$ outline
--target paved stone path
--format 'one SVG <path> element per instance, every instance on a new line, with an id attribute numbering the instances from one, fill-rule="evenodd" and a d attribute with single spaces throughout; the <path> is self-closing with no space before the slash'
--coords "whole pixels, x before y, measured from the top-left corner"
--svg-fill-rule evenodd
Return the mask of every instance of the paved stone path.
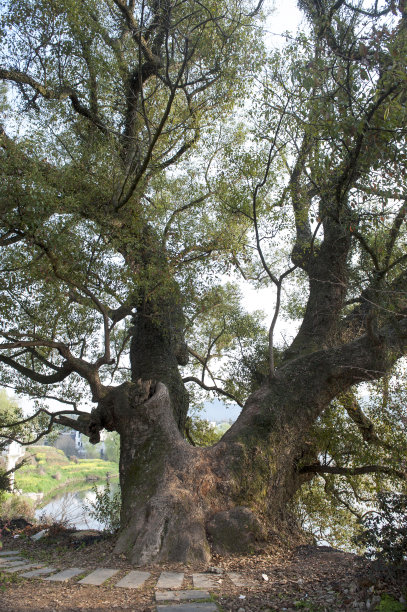
<path id="1" fill-rule="evenodd" d="M 5 557 L 0 558 L 0 566 L 9 564 L 12 561 L 23 561 L 25 560 L 21 557 L 15 556 L 7 558 Z"/>
<path id="2" fill-rule="evenodd" d="M 151 575 L 149 572 L 132 571 L 128 574 L 116 584 L 116 587 L 129 588 L 140 588 L 144 583 Z"/>
<path id="3" fill-rule="evenodd" d="M 223 580 L 222 575 L 217 574 L 217 575 L 201 573 L 191 575 L 193 579 L 193 584 L 195 588 L 204 589 L 208 589 L 219 588 L 219 587 Z"/>
<path id="4" fill-rule="evenodd" d="M 6 567 L 2 566 L 2 570 L 1 571 L 9 573 L 14 573 L 17 571 L 21 571 L 39 567 L 42 565 L 38 563 L 23 563 L 23 564 L 16 567 L 12 567 L 8 566 Z"/>
<path id="5" fill-rule="evenodd" d="M 16 560 L 15 559 L 17 558 L 13 557 L 9 562 L 6 560 L 2 560 L 1 567 L 1 568 L 3 572 L 3 568 L 7 567 L 9 568 L 21 566 L 25 565 L 29 561 L 27 559 L 23 559 L 23 558 Z"/>
<path id="6" fill-rule="evenodd" d="M 184 578 L 184 573 L 174 572 L 170 572 L 162 572 L 157 583 L 156 588 L 160 590 L 169 589 L 173 589 L 173 588 L 177 589 L 181 588 Z"/>
<path id="7" fill-rule="evenodd" d="M 26 578 L 36 578 L 42 575 L 49 574 L 56 572 L 57 572 L 57 568 L 47 567 L 42 567 L 42 568 L 21 574 L 19 575 Z"/>
<path id="8" fill-rule="evenodd" d="M 174 606 L 170 605 L 161 605 L 157 606 L 157 612 L 212 612 L 220 612 L 218 607 L 215 603 L 211 603 L 200 603 L 182 604 Z"/>
<path id="9" fill-rule="evenodd" d="M 104 568 L 99 568 L 78 582 L 80 584 L 84 584 L 96 586 L 99 586 L 119 572 L 121 570 Z"/>
<path id="10" fill-rule="evenodd" d="M 192 574 L 194 589 L 181 589 L 184 579 L 184 572 L 161 572 L 155 588 L 155 597 L 157 604 L 157 612 L 218 612 L 218 607 L 215 603 L 201 600 L 208 600 L 211 596 L 209 591 L 204 589 L 212 590 L 218 588 L 226 577 L 232 581 L 236 586 L 245 587 L 251 584 L 241 574 L 234 572 L 219 574 L 198 573 Z M 41 563 L 35 563 L 18 556 L 20 551 L 0 551 L 0 565 L 1 571 L 12 573 L 24 572 L 19 575 L 25 578 L 36 578 L 52 582 L 64 582 L 84 574 L 88 574 L 76 583 L 79 584 L 99 586 L 112 579 L 121 570 L 109 568 L 98 568 L 91 572 L 82 568 L 68 568 L 61 571 L 52 567 L 43 567 Z M 129 572 L 118 582 L 114 586 L 122 588 L 134 589 L 141 588 L 150 577 L 151 573 L 133 570 Z"/>
<path id="11" fill-rule="evenodd" d="M 69 568 L 67 569 L 47 577 L 44 577 L 43 580 L 48 581 L 63 582 L 79 575 L 83 574 L 87 571 L 82 568 Z"/>
<path id="12" fill-rule="evenodd" d="M 155 597 L 157 602 L 164 602 L 173 601 L 177 602 L 184 601 L 206 600 L 210 598 L 210 593 L 206 591 L 192 590 L 181 590 L 179 591 L 174 591 L 160 592 L 156 591 Z"/>

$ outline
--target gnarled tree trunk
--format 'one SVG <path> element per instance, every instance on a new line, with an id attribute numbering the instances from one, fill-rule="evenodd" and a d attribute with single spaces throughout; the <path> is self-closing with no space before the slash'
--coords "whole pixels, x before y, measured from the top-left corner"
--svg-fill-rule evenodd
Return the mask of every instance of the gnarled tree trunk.
<path id="1" fill-rule="evenodd" d="M 380 371 L 384 366 L 369 337 L 365 336 L 343 348 L 324 349 L 286 363 L 276 375 L 250 396 L 239 418 L 218 443 L 210 448 L 197 448 L 189 445 L 180 432 L 176 402 L 184 402 L 183 396 L 170 391 L 167 382 L 141 380 L 124 384 L 107 395 L 101 407 L 105 426 L 114 425 L 121 437 L 120 477 L 122 490 L 122 525 L 115 551 L 126 553 L 134 564 L 139 565 L 162 561 L 192 562 L 208 560 L 211 547 L 218 552 L 241 552 L 252 549 L 256 542 L 267 537 L 267 530 L 281 530 L 289 520 L 285 506 L 309 475 L 301 470 L 302 465 L 311 463 L 317 459 L 317 452 L 309 443 L 309 431 L 318 416 L 337 393 L 362 379 L 360 362 L 373 371 Z"/>

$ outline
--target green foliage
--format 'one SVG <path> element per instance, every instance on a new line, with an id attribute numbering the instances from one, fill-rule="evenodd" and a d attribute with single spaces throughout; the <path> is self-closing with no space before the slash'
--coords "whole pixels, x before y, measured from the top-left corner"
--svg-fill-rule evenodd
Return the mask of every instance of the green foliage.
<path id="1" fill-rule="evenodd" d="M 215 429 L 207 420 L 199 418 L 199 417 L 195 415 L 192 417 L 188 417 L 186 429 L 187 433 L 187 438 L 196 446 L 201 447 L 210 446 L 216 443 L 220 439 L 223 434 Z"/>
<path id="2" fill-rule="evenodd" d="M 90 459 L 101 458 L 101 447 L 102 449 L 101 443 L 95 444 L 95 445 L 90 443 L 88 439 L 84 439 L 83 442 L 83 448 L 86 454 L 87 459 Z"/>
<path id="3" fill-rule="evenodd" d="M 405 564 L 407 567 L 407 495 L 403 495 L 394 493 L 378 493 L 378 506 L 377 511 L 370 513 L 364 515 L 361 520 L 361 533 L 355 538 L 355 542 L 365 548 L 365 554 L 371 558 L 375 558 L 390 564 L 399 565 Z"/>
<path id="4" fill-rule="evenodd" d="M 356 543 L 361 550 L 363 539 L 360 534 L 365 514 L 369 509 L 375 513 L 366 515 L 366 522 L 374 515 L 380 523 L 382 501 L 393 494 L 395 499 L 403 499 L 407 489 L 396 473 L 404 463 L 407 452 L 407 422 L 405 416 L 406 388 L 402 364 L 388 377 L 364 387 L 364 396 L 358 399 L 354 389 L 336 399 L 317 422 L 309 439 L 310 450 L 319 449 L 319 460 L 322 465 L 354 467 L 363 466 L 379 466 L 379 471 L 360 475 L 321 474 L 303 486 L 298 497 L 298 511 L 302 524 L 318 540 L 328 541 L 332 545 L 354 551 Z M 359 409 L 363 409 L 363 415 L 369 425 L 363 434 L 355 425 L 355 419 L 360 422 Z M 388 547 L 394 537 L 394 550 L 396 555 L 398 537 L 390 526 L 387 536 Z M 381 473 L 380 466 L 387 468 Z M 392 512 L 388 506 L 387 513 Z M 378 526 L 377 538 L 380 530 Z"/>
<path id="5" fill-rule="evenodd" d="M 10 489 L 10 482 L 9 477 L 6 473 L 5 471 L 0 468 L 0 504 L 1 502 L 1 498 L 5 491 L 9 491 Z"/>
<path id="6" fill-rule="evenodd" d="M 251 76 L 263 60 L 262 41 L 252 27 L 246 2 L 171 2 L 171 13 L 164 19 L 165 7 L 150 1 L 135 9 L 146 37 L 156 41 L 153 53 L 162 53 L 157 75 L 143 81 L 140 93 L 128 94 L 130 73 L 139 84 L 137 71 L 146 59 L 117 3 L 108 6 L 95 0 L 33 3 L 29 0 L 6 1 L 1 17 L 2 30 L 7 33 L 0 48 L 0 62 L 14 70 L 28 64 L 30 73 L 47 91 L 35 92 L 26 81 L 17 86 L 12 78 L 8 82 L 13 98 L 7 124 L 17 132 L 22 115 L 28 120 L 2 157 L 4 181 L 0 190 L 0 201 L 7 203 L 1 220 L 5 230 L 17 231 L 22 240 L 2 246 L 0 284 L 0 311 L 13 338 L 39 337 L 69 345 L 74 353 L 91 363 L 100 357 L 100 330 L 104 313 L 128 305 L 131 312 L 144 292 L 161 299 L 173 290 L 173 273 L 185 289 L 183 298 L 187 303 L 199 286 L 198 268 L 205 267 L 210 253 L 216 253 L 212 269 L 223 268 L 232 244 L 240 249 L 242 221 L 207 202 L 209 183 L 204 179 L 208 161 L 193 146 L 200 135 L 206 136 L 202 149 L 210 158 L 219 148 L 218 122 L 228 115 L 251 84 Z M 38 374 L 34 379 L 16 374 L 1 361 L 0 377 L 8 384 L 36 399 L 38 408 L 46 406 L 46 375 L 64 363 L 61 353 L 49 344 L 17 354 L 19 365 Z M 108 336 L 113 363 L 104 364 L 102 380 L 119 384 L 128 378 L 126 360 L 131 332 L 130 316 L 113 324 Z M 75 402 L 90 400 L 82 377 L 74 373 L 58 384 L 58 398 Z M 145 258 L 147 227 L 153 232 L 158 257 Z M 37 431 L 46 426 L 49 420 L 43 412 L 37 419 Z M 70 88 L 76 92 L 78 104 L 66 93 Z M 129 117 L 129 102 L 132 97 L 134 108 Z M 15 353 L 6 351 L 6 359 Z"/>
<path id="7" fill-rule="evenodd" d="M 20 426 L 19 428 L 8 429 L 6 425 L 22 418 L 22 412 L 15 400 L 8 397 L 7 393 L 4 389 L 0 389 L 0 452 L 8 443 L 6 437 L 7 433 L 12 433 L 12 435 L 17 436 L 23 432 L 24 428 Z"/>
<path id="8" fill-rule="evenodd" d="M 7 478 L 7 481 L 0 482 L 0 517 L 2 514 L 2 510 L 4 502 L 6 498 L 6 491 L 7 491 L 9 487 L 9 482 Z M 1 472 L 0 473 L 0 479 L 4 478 Z M 1 540 L 0 543 L 1 545 Z"/>
<path id="9" fill-rule="evenodd" d="M 199 379 L 204 373 L 208 386 L 217 385 L 227 392 L 230 396 L 222 396 L 224 402 L 244 402 L 248 393 L 264 381 L 268 371 L 267 336 L 263 323 L 264 313 L 257 311 L 248 314 L 241 306 L 241 291 L 229 283 L 222 286 L 217 285 L 209 287 L 196 296 L 193 309 L 187 311 L 191 325 L 187 332 L 187 339 L 194 347 L 193 360 L 190 367 Z M 208 377 L 208 371 L 217 374 Z"/>
<path id="10" fill-rule="evenodd" d="M 107 481 L 101 492 L 96 485 L 92 489 L 92 490 L 96 498 L 94 502 L 88 502 L 86 505 L 86 509 L 90 516 L 105 526 L 105 530 L 109 533 L 115 533 L 120 527 L 121 494 L 119 489 L 114 493 L 112 492 L 109 480 Z"/>
<path id="11" fill-rule="evenodd" d="M 104 454 L 103 458 L 107 460 L 117 463 L 119 462 L 120 454 L 120 435 L 116 432 L 108 432 L 104 440 Z M 103 443 L 91 444 L 88 439 L 84 438 L 84 449 L 86 453 L 86 458 L 101 458 L 101 452 L 103 448 Z"/>
<path id="12" fill-rule="evenodd" d="M 108 461 L 112 461 L 119 464 L 120 454 L 120 435 L 116 432 L 109 432 L 105 439 L 105 457 Z"/>

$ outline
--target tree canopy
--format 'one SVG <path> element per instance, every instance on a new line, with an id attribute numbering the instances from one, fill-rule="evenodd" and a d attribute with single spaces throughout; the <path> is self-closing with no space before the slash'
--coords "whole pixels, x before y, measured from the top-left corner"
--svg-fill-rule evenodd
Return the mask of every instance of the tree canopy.
<path id="1" fill-rule="evenodd" d="M 407 16 L 405 7 L 388 0 L 370 6 L 330 0 L 299 0 L 305 28 L 280 48 L 267 50 L 262 39 L 262 5 L 237 0 L 203 1 L 66 0 L 62 1 L 7 0 L 1 18 L 0 77 L 6 85 L 2 92 L 0 219 L 0 383 L 37 400 L 37 412 L 29 417 L 36 441 L 56 424 L 71 425 L 97 441 L 101 428 L 118 431 L 122 438 L 122 488 L 136 454 L 126 439 L 128 406 L 148 405 L 165 384 L 172 413 L 181 436 L 185 434 L 189 401 L 197 403 L 210 392 L 243 406 L 242 414 L 214 449 L 229 445 L 232 464 L 240 454 L 267 484 L 246 483 L 234 498 L 263 511 L 273 498 L 279 510 L 303 485 L 301 507 L 314 516 L 323 509 L 322 492 L 354 515 L 368 492 L 405 482 L 406 421 L 390 373 L 406 352 L 406 98 Z M 260 305 L 272 322 L 266 330 L 262 312 L 246 313 L 242 307 L 239 277 L 257 288 L 274 287 L 274 303 Z M 275 331 L 281 318 L 293 321 L 294 337 L 277 344 Z M 147 427 L 144 412 L 134 430 L 142 442 Z M 364 401 L 360 385 L 373 384 L 370 402 Z M 160 411 L 168 437 L 175 440 L 172 426 Z M 50 398 L 63 404 L 57 411 L 48 407 Z M 144 453 L 139 455 L 140 466 L 149 464 Z M 130 501 L 122 515 L 129 517 Z M 91 413 L 84 406 L 95 403 Z"/>

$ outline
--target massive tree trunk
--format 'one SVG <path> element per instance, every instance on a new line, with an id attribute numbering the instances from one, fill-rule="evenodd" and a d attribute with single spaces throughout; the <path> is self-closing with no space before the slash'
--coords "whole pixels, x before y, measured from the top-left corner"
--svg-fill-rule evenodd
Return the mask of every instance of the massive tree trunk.
<path id="1" fill-rule="evenodd" d="M 317 450 L 310 445 L 309 432 L 317 417 L 339 392 L 366 378 L 366 370 L 379 373 L 389 366 L 383 360 L 383 352 L 375 350 L 374 340 L 365 336 L 343 347 L 320 350 L 290 361 L 280 368 L 277 375 L 249 397 L 240 416 L 219 443 L 210 448 L 195 448 L 185 440 L 180 430 L 179 414 L 184 412 L 184 395 L 170 388 L 175 374 L 161 373 L 162 363 L 170 364 L 168 355 L 157 356 L 156 370 L 151 363 L 151 372 L 166 378 L 165 383 L 143 377 L 111 390 L 100 405 L 101 425 L 118 430 L 121 438 L 120 477 L 123 501 L 121 521 L 122 525 L 116 547 L 116 552 L 124 552 L 135 565 L 166 561 L 190 562 L 209 560 L 210 548 L 221 553 L 250 550 L 267 537 L 267 532 L 288 529 L 289 517 L 287 505 L 303 482 L 311 476 L 300 468 L 317 460 Z M 147 353 L 158 350 L 158 344 L 152 341 L 142 349 Z M 133 356 L 133 367 L 141 361 Z"/>
<path id="2" fill-rule="evenodd" d="M 131 380 L 116 388 L 100 387 L 98 407 L 85 425 L 95 441 L 101 428 L 118 431 L 121 439 L 120 478 L 122 493 L 121 527 L 115 551 L 125 553 L 136 566 L 165 561 L 188 562 L 208 560 L 212 550 L 219 553 L 250 551 L 270 534 L 293 530 L 293 523 L 287 507 L 302 483 L 312 477 L 312 465 L 318 463 L 318 449 L 313 446 L 311 430 L 316 420 L 335 397 L 356 383 L 381 377 L 406 349 L 407 323 L 404 319 L 396 324 L 382 319 L 380 330 L 361 322 L 366 333 L 351 341 L 346 336 L 347 318 L 342 317 L 350 240 L 347 225 L 328 218 L 324 224 L 324 240 L 312 257 L 304 243 L 298 263 L 310 276 L 308 305 L 300 331 L 281 364 L 247 400 L 238 419 L 217 444 L 209 448 L 194 448 L 183 438 L 189 398 L 178 368 L 187 361 L 187 351 L 183 336 L 184 320 L 179 288 L 168 270 L 165 257 L 149 229 L 143 233 L 145 249 L 139 255 L 126 254 L 131 262 L 140 263 L 147 280 L 145 287 L 156 287 L 156 291 L 138 290 L 130 350 Z"/>
<path id="3" fill-rule="evenodd" d="M 191 562 L 208 560 L 211 550 L 221 553 L 250 551 L 270 533 L 292 530 L 292 520 L 287 508 L 301 484 L 313 476 L 310 468 L 318 462 L 318 449 L 313 446 L 311 431 L 313 424 L 335 397 L 356 383 L 381 377 L 407 348 L 407 322 L 404 318 L 396 324 L 382 320 L 380 330 L 365 324 L 366 333 L 352 341 L 340 338 L 341 330 L 349 324 L 341 315 L 345 295 L 344 286 L 347 274 L 346 257 L 349 247 L 349 231 L 340 223 L 328 219 L 325 223 L 324 241 L 313 258 L 307 257 L 305 247 L 300 264 L 311 276 L 309 303 L 301 329 L 281 364 L 247 400 L 238 419 L 217 444 L 209 448 L 195 448 L 184 439 L 184 428 L 188 407 L 188 397 L 178 367 L 186 362 L 187 352 L 183 336 L 184 322 L 179 289 L 166 268 L 165 257 L 151 247 L 150 240 L 140 260 L 147 275 L 157 274 L 159 288 L 154 292 L 138 292 L 130 350 L 131 380 L 115 388 L 98 386 L 99 402 L 91 416 L 85 415 L 84 429 L 96 440 L 101 428 L 118 431 L 121 439 L 120 478 L 122 493 L 121 527 L 115 551 L 125 553 L 134 564 L 141 565 L 164 561 Z M 150 277 L 146 286 L 153 286 Z"/>

